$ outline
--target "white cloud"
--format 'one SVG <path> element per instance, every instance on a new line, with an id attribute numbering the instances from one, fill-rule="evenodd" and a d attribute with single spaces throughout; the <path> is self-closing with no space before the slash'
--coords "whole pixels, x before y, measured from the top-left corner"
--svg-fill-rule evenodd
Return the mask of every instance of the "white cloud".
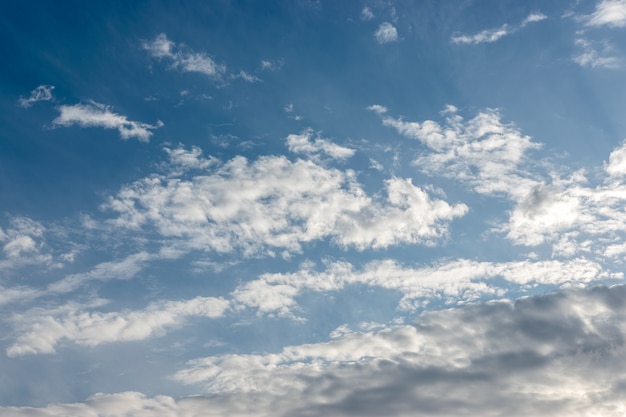
<path id="1" fill-rule="evenodd" d="M 507 222 L 492 229 L 504 233 L 513 243 L 531 246 L 547 243 L 555 243 L 554 253 L 571 255 L 574 248 L 603 255 L 607 245 L 613 245 L 616 240 L 623 240 L 626 227 L 626 215 L 623 211 L 623 205 L 626 198 L 626 186 L 622 184 L 623 158 L 623 147 L 619 147 L 613 151 L 605 168 L 608 175 L 604 184 L 590 187 L 583 171 L 565 174 L 563 169 L 557 169 L 547 161 L 531 161 L 526 153 L 541 147 L 513 125 L 503 123 L 497 111 L 487 109 L 468 121 L 458 115 L 455 108 L 449 108 L 443 114 L 446 120 L 441 124 L 435 121 L 411 122 L 389 116 L 385 112 L 381 115 L 384 125 L 394 128 L 403 136 L 420 141 L 427 148 L 415 159 L 415 165 L 426 173 L 454 179 L 468 185 L 477 193 L 495 197 L 505 197 L 514 204 Z"/>
<path id="2" fill-rule="evenodd" d="M 41 101 L 51 101 L 54 99 L 52 91 L 55 87 L 51 85 L 41 85 L 32 90 L 30 96 L 27 98 L 20 97 L 18 101 L 20 105 L 25 108 L 30 107 L 33 103 Z"/>
<path id="3" fill-rule="evenodd" d="M 219 164 L 219 160 L 213 157 L 205 158 L 202 156 L 203 152 L 199 147 L 192 146 L 190 150 L 185 149 L 181 144 L 176 148 L 172 149 L 165 147 L 164 150 L 169 155 L 171 167 L 179 167 L 185 170 L 195 169 L 198 170 L 203 170 L 216 165 Z"/>
<path id="4" fill-rule="evenodd" d="M 197 297 L 191 300 L 159 302 L 151 304 L 145 310 L 106 313 L 89 312 L 79 306 L 70 303 L 57 311 L 37 308 L 27 312 L 14 315 L 12 323 L 21 333 L 14 344 L 7 348 L 7 356 L 12 357 L 30 354 L 54 353 L 56 345 L 65 339 L 81 345 L 94 346 L 106 343 L 141 340 L 160 334 L 170 328 L 181 326 L 186 318 L 194 316 L 212 318 L 221 317 L 229 308 L 229 302 L 221 298 L 207 297 Z"/>
<path id="5" fill-rule="evenodd" d="M 622 27 L 626 26 L 626 0 L 600 0 L 598 3 L 594 12 L 590 15 L 586 17 L 587 22 L 585 23 L 589 26 L 603 26 L 605 25 L 613 27 Z"/>
<path id="6" fill-rule="evenodd" d="M 303 154 L 310 156 L 318 156 L 323 153 L 335 159 L 343 160 L 351 157 L 355 154 L 355 150 L 338 145 L 326 139 L 318 137 L 312 140 L 314 133 L 312 129 L 308 129 L 299 134 L 289 134 L 286 141 L 288 147 L 291 152 Z"/>
<path id="7" fill-rule="evenodd" d="M 521 22 L 520 27 L 524 28 L 527 24 L 541 21 L 547 19 L 547 16 L 544 14 L 539 12 L 535 12 L 530 14 Z"/>
<path id="8" fill-rule="evenodd" d="M 141 141 L 148 142 L 152 134 L 151 130 L 157 129 L 163 126 L 163 122 L 159 121 L 154 125 L 135 121 L 128 120 L 126 116 L 112 112 L 110 106 L 103 105 L 92 101 L 88 104 L 64 105 L 58 107 L 60 115 L 52 121 L 55 126 L 67 126 L 77 125 L 83 127 L 101 127 L 107 129 L 117 129 L 122 139 L 136 138 Z"/>
<path id="9" fill-rule="evenodd" d="M 391 260 L 369 262 L 360 271 L 348 262 L 337 262 L 326 265 L 326 270 L 321 272 L 306 268 L 295 273 L 263 274 L 256 280 L 241 285 L 232 293 L 233 301 L 242 306 L 257 309 L 259 313 L 292 316 L 297 308 L 297 297 L 304 292 L 336 292 L 352 285 L 364 285 L 398 291 L 401 296 L 399 307 L 402 311 L 419 309 L 433 300 L 445 301 L 447 305 L 477 300 L 482 297 L 504 296 L 508 292 L 541 285 L 555 286 L 586 284 L 602 278 L 621 276 L 608 274 L 599 264 L 580 258 L 565 262 L 555 261 L 480 262 L 462 259 L 441 263 L 430 267 L 406 268 Z M 507 287 L 492 282 L 496 278 L 504 279 Z"/>
<path id="10" fill-rule="evenodd" d="M 530 23 L 537 22 L 547 19 L 547 16 L 539 12 L 530 13 L 518 26 L 512 26 L 505 24 L 498 28 L 485 30 L 479 32 L 473 35 L 453 35 L 450 42 L 457 44 L 469 44 L 474 45 L 482 43 L 491 43 L 511 34 L 512 34 L 525 27 Z"/>
<path id="11" fill-rule="evenodd" d="M 220 79 L 226 68 L 224 65 L 218 64 L 209 56 L 203 53 L 196 53 L 188 51 L 183 48 L 177 48 L 175 43 L 169 40 L 164 33 L 160 34 L 152 41 L 143 43 L 143 48 L 147 50 L 152 57 L 159 59 L 168 59 L 172 61 L 172 66 L 184 72 L 196 72 L 201 73 L 215 79 Z"/>
<path id="12" fill-rule="evenodd" d="M 47 250 L 44 237 L 46 229 L 42 224 L 27 217 L 14 217 L 10 219 L 10 225 L 8 229 L 4 230 L 0 227 L 0 244 L 2 257 L 0 255 L 0 271 L 5 273 L 9 270 L 15 269 L 27 265 L 38 265 L 51 266 L 54 260 L 52 254 Z"/>
<path id="13" fill-rule="evenodd" d="M 254 75 L 250 74 L 245 71 L 241 70 L 239 73 L 232 76 L 234 78 L 240 78 L 247 82 L 252 83 L 254 83 L 262 81 L 261 79 Z"/>
<path id="14" fill-rule="evenodd" d="M 500 114 L 496 110 L 488 109 L 480 113 L 471 120 L 466 121 L 456 113 L 456 109 L 452 105 L 444 113 L 446 117 L 443 125 L 431 120 L 420 122 L 406 122 L 400 118 L 383 116 L 383 124 L 393 128 L 405 137 L 419 140 L 430 150 L 416 159 L 414 164 L 428 173 L 454 178 L 471 184 L 475 191 L 484 194 L 506 193 L 516 195 L 524 194 L 536 183 L 525 178 L 518 172 L 520 166 L 526 159 L 525 155 L 529 150 L 538 149 L 541 145 L 532 141 L 530 137 L 522 134 L 514 125 L 502 123 Z"/>
<path id="15" fill-rule="evenodd" d="M 299 252 L 303 243 L 329 238 L 342 247 L 354 247 L 360 250 L 371 247 L 378 248 L 403 243 L 434 244 L 447 234 L 447 226 L 450 221 L 465 214 L 468 208 L 463 204 L 450 205 L 444 201 L 432 198 L 422 189 L 413 185 L 409 179 L 393 178 L 385 182 L 387 198 L 368 196 L 356 181 L 355 172 L 324 168 L 311 161 L 298 160 L 293 163 L 284 157 L 269 156 L 250 162 L 244 157 L 237 157 L 203 174 L 187 179 L 173 177 L 155 176 L 143 179 L 123 188 L 116 196 L 111 197 L 105 208 L 120 215 L 111 222 L 118 227 L 136 229 L 154 227 L 159 234 L 185 247 L 220 252 L 240 250 L 247 256 L 263 253 L 273 255 L 275 250 Z"/>
<path id="16" fill-rule="evenodd" d="M 616 178 L 620 178 L 626 176 L 626 143 L 623 143 L 621 146 L 615 149 L 610 153 L 608 166 L 606 164 L 605 170 L 611 177 Z"/>
<path id="17" fill-rule="evenodd" d="M 368 106 L 367 109 L 368 110 L 372 111 L 378 114 L 382 114 L 387 113 L 388 109 L 384 106 L 383 106 L 375 104 L 374 105 Z"/>
<path id="18" fill-rule="evenodd" d="M 590 41 L 583 38 L 575 39 L 575 45 L 579 47 L 582 51 L 581 53 L 573 57 L 574 62 L 583 67 L 598 68 L 612 68 L 612 69 L 620 67 L 620 62 L 618 58 L 611 56 L 612 52 L 612 47 L 606 43 L 603 43 L 600 50 Z"/>
<path id="19" fill-rule="evenodd" d="M 383 44 L 397 41 L 398 37 L 398 33 L 396 28 L 390 23 L 385 22 L 380 24 L 376 32 L 375 33 L 375 37 L 379 44 Z"/>
<path id="20" fill-rule="evenodd" d="M 360 16 L 361 20 L 365 21 L 369 21 L 373 19 L 374 17 L 374 15 L 371 10 L 368 6 L 365 6 L 362 10 Z"/>

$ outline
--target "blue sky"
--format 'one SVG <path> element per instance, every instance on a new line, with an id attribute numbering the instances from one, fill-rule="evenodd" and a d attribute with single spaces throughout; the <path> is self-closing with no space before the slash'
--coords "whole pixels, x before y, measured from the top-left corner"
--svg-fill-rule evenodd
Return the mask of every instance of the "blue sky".
<path id="1" fill-rule="evenodd" d="M 0 51 L 6 62 L 0 68 L 0 368 L 0 413 L 4 416 L 403 416 L 482 415 L 623 416 L 623 375 L 626 304 L 623 257 L 626 252 L 626 82 L 626 1 L 337 2 L 304 0 L 291 2 L 110 2 L 99 4 L 34 2 L 0 5 Z"/>

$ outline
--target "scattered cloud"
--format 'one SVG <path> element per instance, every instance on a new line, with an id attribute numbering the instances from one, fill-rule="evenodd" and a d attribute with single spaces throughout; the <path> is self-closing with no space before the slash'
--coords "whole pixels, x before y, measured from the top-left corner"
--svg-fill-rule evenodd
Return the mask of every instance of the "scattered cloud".
<path id="1" fill-rule="evenodd" d="M 82 345 L 91 346 L 114 342 L 142 340 L 162 333 L 167 329 L 181 325 L 186 317 L 194 317 L 220 318 L 229 308 L 229 302 L 221 298 L 207 297 L 197 297 L 191 300 L 159 302 L 153 303 L 143 310 L 135 311 L 100 313 L 102 312 L 89 312 L 80 306 L 69 304 L 55 311 L 40 308 L 14 315 L 12 321 L 14 326 L 23 330 L 14 344 L 7 348 L 8 357 L 22 356 L 29 354 L 54 353 L 56 345 L 61 341 L 66 340 Z"/>
<path id="2" fill-rule="evenodd" d="M 153 58 L 160 59 L 167 59 L 171 61 L 173 67 L 184 72 L 196 72 L 204 74 L 213 79 L 219 80 L 226 69 L 225 65 L 218 64 L 209 56 L 203 53 L 197 53 L 190 51 L 183 47 L 177 47 L 175 43 L 169 40 L 164 33 L 160 34 L 152 41 L 143 43 L 143 48 L 147 50 Z"/>
<path id="3" fill-rule="evenodd" d="M 538 12 L 534 12 L 528 16 L 517 26 L 512 26 L 505 24 L 498 28 L 492 29 L 484 30 L 473 35 L 452 35 L 451 42 L 455 44 L 469 44 L 474 45 L 482 43 L 491 43 L 511 34 L 512 34 L 525 27 L 530 23 L 541 21 L 547 19 L 547 16 Z"/>
<path id="4" fill-rule="evenodd" d="M 396 28 L 390 23 L 385 22 L 380 24 L 376 32 L 375 33 L 375 37 L 379 44 L 383 44 L 398 41 L 398 33 Z"/>
<path id="5" fill-rule="evenodd" d="M 53 125 L 66 127 L 76 125 L 83 127 L 101 127 L 107 129 L 117 129 L 122 139 L 136 138 L 143 142 L 148 142 L 152 134 L 151 130 L 159 129 L 164 124 L 160 121 L 153 125 L 135 121 L 128 120 L 126 116 L 115 113 L 111 111 L 111 107 L 92 101 L 87 104 L 66 105 L 62 105 L 58 107 L 60 115 L 53 120 Z"/>
<path id="6" fill-rule="evenodd" d="M 52 92 L 55 87 L 51 85 L 41 85 L 32 90 L 29 98 L 20 97 L 18 101 L 19 105 L 24 108 L 28 108 L 34 103 L 42 101 L 52 101 L 54 98 Z"/>
<path id="7" fill-rule="evenodd" d="M 626 228 L 626 216 L 621 208 L 626 198 L 626 187 L 622 181 L 623 163 L 622 159 L 623 147 L 619 147 L 611 153 L 609 163 L 605 164 L 606 176 L 604 183 L 591 187 L 583 171 L 564 173 L 562 168 L 554 167 L 547 161 L 533 161 L 526 155 L 530 151 L 538 149 L 542 146 L 521 133 L 515 125 L 503 123 L 498 112 L 494 110 L 484 111 L 466 122 L 452 105 L 444 111 L 445 123 L 441 124 L 431 120 L 420 122 L 409 122 L 381 113 L 383 124 L 396 129 L 398 133 L 408 138 L 419 140 L 427 148 L 414 161 L 416 166 L 425 173 L 454 179 L 468 185 L 477 193 L 495 197 L 504 197 L 514 203 L 507 222 L 493 229 L 503 233 L 516 244 L 534 246 L 553 241 L 555 253 L 571 255 L 579 251 L 603 254 L 607 246 L 625 238 L 623 232 Z"/>
<path id="8" fill-rule="evenodd" d="M 318 157 L 322 154 L 325 154 L 334 159 L 344 160 L 351 157 L 355 154 L 355 150 L 338 145 L 326 139 L 318 137 L 312 139 L 315 134 L 312 129 L 306 129 L 300 134 L 290 134 L 287 138 L 287 145 L 290 151 L 296 153 L 304 154 L 311 157 Z"/>
<path id="9" fill-rule="evenodd" d="M 586 17 L 586 25 L 591 26 L 626 27 L 626 0 L 600 0 L 598 3 L 594 12 L 590 15 Z"/>
<path id="10" fill-rule="evenodd" d="M 579 54 L 573 57 L 574 62 L 583 67 L 598 68 L 606 68 L 613 69 L 621 67 L 619 59 L 611 55 L 613 51 L 611 46 L 605 42 L 600 45 L 600 48 L 595 47 L 591 41 L 583 38 L 579 38 L 575 40 L 575 45 L 582 50 Z"/>

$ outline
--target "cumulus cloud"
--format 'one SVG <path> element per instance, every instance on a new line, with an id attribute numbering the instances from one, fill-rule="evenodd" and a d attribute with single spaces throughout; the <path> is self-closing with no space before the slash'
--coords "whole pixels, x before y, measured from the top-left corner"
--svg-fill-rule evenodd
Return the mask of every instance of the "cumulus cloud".
<path id="1" fill-rule="evenodd" d="M 325 154 L 334 159 L 344 160 L 351 157 L 355 154 L 355 150 L 338 145 L 326 139 L 317 137 L 313 140 L 314 133 L 312 129 L 307 129 L 300 134 L 289 134 L 286 141 L 288 147 L 291 152 L 303 154 L 314 157 L 318 157 L 322 154 Z"/>
<path id="2" fill-rule="evenodd" d="M 76 125 L 83 127 L 99 127 L 107 129 L 117 129 L 122 139 L 136 138 L 143 142 L 148 142 L 152 134 L 151 130 L 157 129 L 163 126 L 163 122 L 159 121 L 154 125 L 130 120 L 125 116 L 112 112 L 111 107 L 98 103 L 92 101 L 87 104 L 63 105 L 58 107 L 60 115 L 53 120 L 53 125 L 66 127 Z"/>
<path id="3" fill-rule="evenodd" d="M 197 53 L 190 51 L 183 47 L 177 47 L 175 43 L 169 40 L 166 35 L 162 33 L 151 41 L 143 43 L 143 48 L 149 52 L 152 57 L 160 60 L 165 59 L 171 61 L 172 67 L 184 72 L 196 72 L 201 73 L 213 79 L 220 79 L 227 68 L 224 65 L 218 64 L 209 56 L 203 53 Z"/>
<path id="4" fill-rule="evenodd" d="M 426 172 L 450 178 L 455 178 L 469 183 L 477 192 L 488 195 L 498 193 L 515 194 L 522 193 L 535 183 L 524 178 L 518 172 L 520 165 L 524 163 L 528 151 L 541 148 L 540 144 L 533 142 L 529 136 L 523 135 L 515 125 L 503 123 L 498 111 L 490 109 L 481 112 L 471 120 L 465 121 L 457 112 L 455 106 L 450 106 L 444 111 L 445 121 L 443 125 L 431 120 L 421 122 L 407 122 L 402 119 L 383 115 L 383 124 L 393 128 L 403 136 L 418 140 L 428 148 L 428 152 L 416 159 L 414 164 Z"/>
<path id="5" fill-rule="evenodd" d="M 474 45 L 482 43 L 491 43 L 511 34 L 512 34 L 525 27 L 530 23 L 537 22 L 547 19 L 547 16 L 539 12 L 529 14 L 518 26 L 512 26 L 505 24 L 499 27 L 499 28 L 484 30 L 472 35 L 467 35 L 463 34 L 459 35 L 453 35 L 450 42 L 457 44 L 469 44 Z"/>
<path id="6" fill-rule="evenodd" d="M 383 44 L 398 41 L 398 33 L 396 28 L 389 22 L 385 22 L 380 24 L 376 32 L 375 33 L 375 37 L 379 44 Z"/>
<path id="7" fill-rule="evenodd" d="M 52 92 L 55 87 L 51 85 L 41 85 L 32 90 L 28 98 L 21 97 L 18 101 L 21 107 L 28 108 L 34 103 L 41 101 L 52 101 L 54 98 Z"/>
<path id="8" fill-rule="evenodd" d="M 229 302 L 221 298 L 207 297 L 197 297 L 191 300 L 159 302 L 149 305 L 145 310 L 107 313 L 87 311 L 79 306 L 70 304 L 55 311 L 37 308 L 27 312 L 15 315 L 12 320 L 14 326 L 21 331 L 14 344 L 7 348 L 7 356 L 12 357 L 30 354 L 54 353 L 56 345 L 60 342 L 66 340 L 82 345 L 91 346 L 115 342 L 141 340 L 160 334 L 170 328 L 180 326 L 187 317 L 194 317 L 220 318 L 229 308 Z"/>
<path id="9" fill-rule="evenodd" d="M 586 17 L 586 24 L 589 26 L 599 26 L 622 27 L 626 26 L 626 0 L 600 0 L 598 3 L 594 12 L 590 15 Z"/>
<path id="10" fill-rule="evenodd" d="M 267 156 L 251 162 L 240 156 L 190 179 L 155 175 L 126 186 L 105 205 L 105 209 L 117 215 L 110 223 L 115 226 L 132 230 L 147 228 L 186 247 L 225 253 L 240 250 L 247 256 L 263 253 L 273 255 L 275 250 L 299 252 L 303 243 L 329 238 L 342 247 L 353 247 L 358 249 L 386 247 L 401 243 L 434 244 L 447 234 L 447 226 L 450 221 L 465 214 L 468 208 L 463 204 L 451 205 L 442 200 L 432 198 L 422 189 L 413 185 L 409 179 L 393 178 L 385 182 L 386 198 L 368 196 L 356 181 L 355 172 L 324 168 L 311 161 L 297 160 L 293 162 L 282 156 Z"/>
<path id="11" fill-rule="evenodd" d="M 392 260 L 370 262 L 360 269 L 347 262 L 337 262 L 327 265 L 325 272 L 305 268 L 295 273 L 263 274 L 256 280 L 241 285 L 232 293 L 233 301 L 239 305 L 255 309 L 262 314 L 273 313 L 292 316 L 297 308 L 297 297 L 304 292 L 336 292 L 352 285 L 364 285 L 397 291 L 402 296 L 398 308 L 407 311 L 421 308 L 434 300 L 440 300 L 450 305 L 460 302 L 474 301 L 483 297 L 502 297 L 512 290 L 516 291 L 540 285 L 547 286 L 579 285 L 610 277 L 619 278 L 620 274 L 609 274 L 597 263 L 582 258 L 563 262 L 554 260 L 548 261 L 481 262 L 464 259 L 455 260 L 427 267 L 413 268 L 404 267 Z M 502 278 L 507 285 L 494 283 L 494 278 Z"/>

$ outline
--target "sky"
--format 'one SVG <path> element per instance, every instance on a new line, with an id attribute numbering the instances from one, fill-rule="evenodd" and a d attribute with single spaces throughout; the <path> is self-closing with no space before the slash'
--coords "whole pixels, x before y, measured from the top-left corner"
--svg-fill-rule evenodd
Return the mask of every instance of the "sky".
<path id="1" fill-rule="evenodd" d="M 530 416 L 626 416 L 626 287 L 623 282 L 626 238 L 626 0 L 483 1 L 213 1 L 56 2 L 32 1 L 0 3 L 0 160 L 0 415 L 11 417 L 105 417 Z"/>

